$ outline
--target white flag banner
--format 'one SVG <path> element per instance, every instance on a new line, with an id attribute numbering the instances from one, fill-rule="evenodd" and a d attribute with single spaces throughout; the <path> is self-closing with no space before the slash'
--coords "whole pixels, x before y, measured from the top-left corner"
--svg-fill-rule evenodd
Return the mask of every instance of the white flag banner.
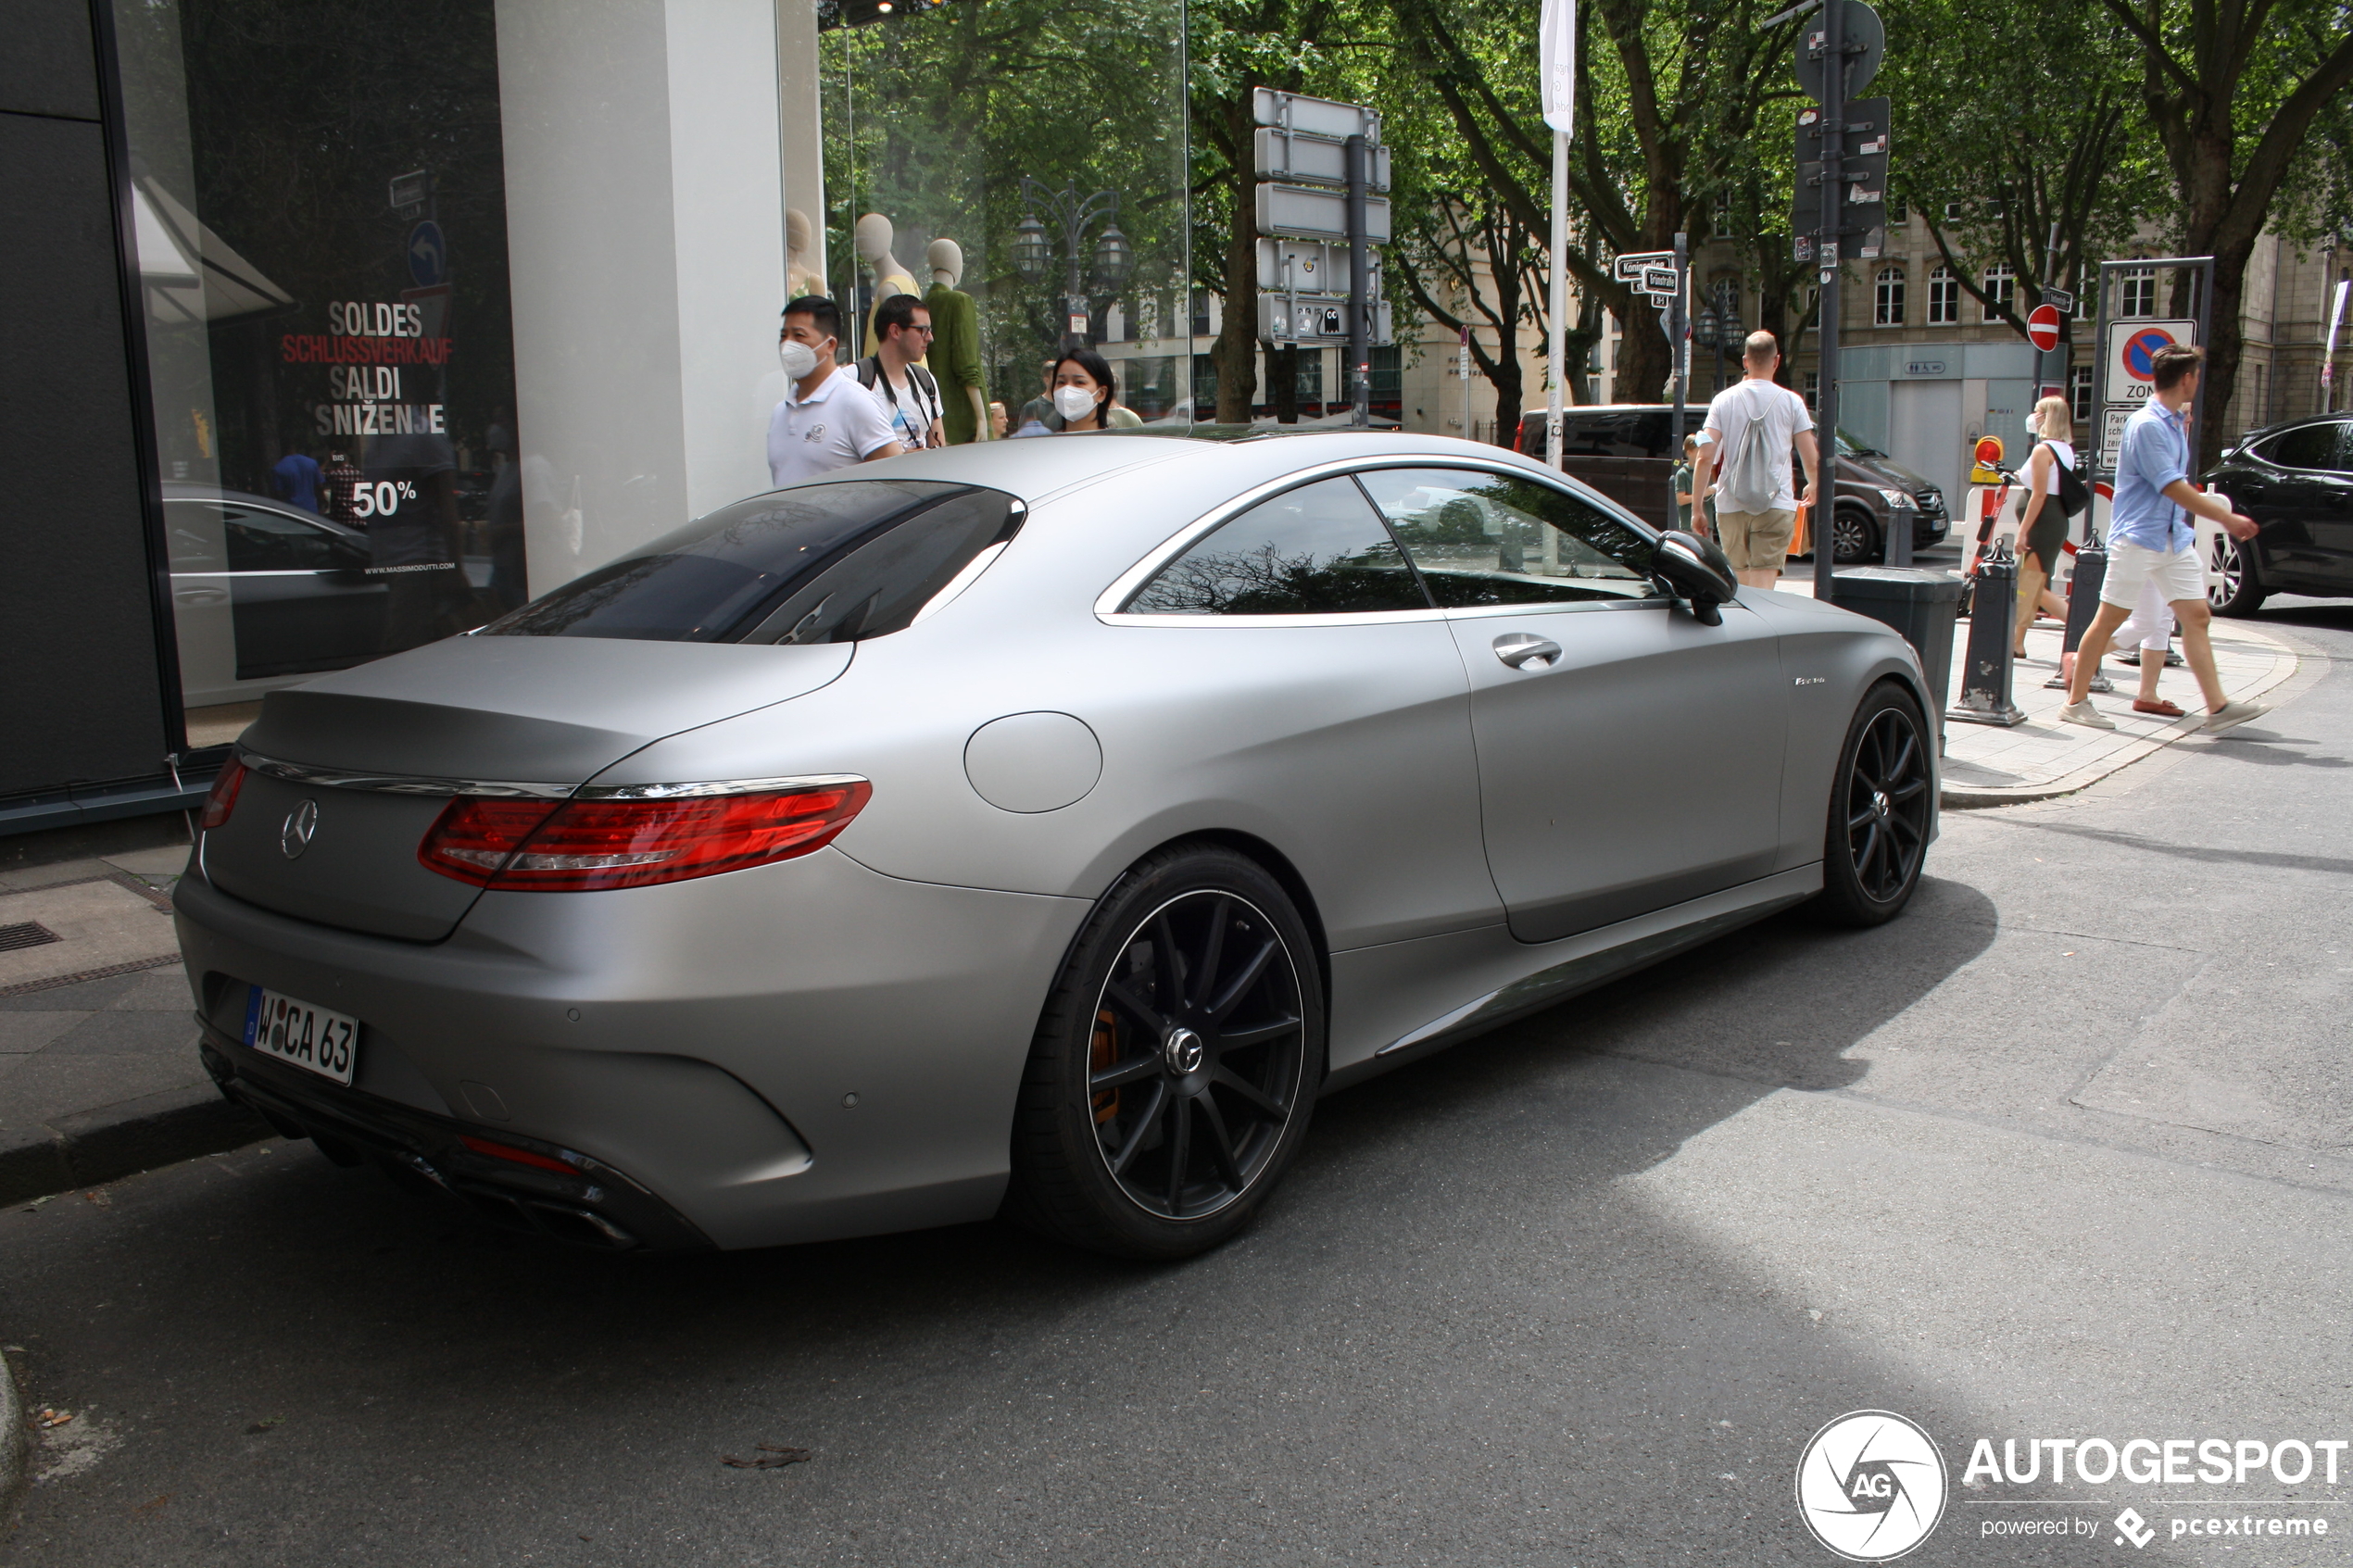
<path id="1" fill-rule="evenodd" d="M 1543 119 L 1550 128 L 1564 134 L 1573 131 L 1576 26 L 1575 0 L 1543 0 L 1540 28 L 1540 63 Z"/>

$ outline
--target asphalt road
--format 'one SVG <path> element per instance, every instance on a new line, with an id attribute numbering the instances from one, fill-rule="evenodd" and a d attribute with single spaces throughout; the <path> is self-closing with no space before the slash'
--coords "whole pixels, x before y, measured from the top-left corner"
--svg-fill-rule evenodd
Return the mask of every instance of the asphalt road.
<path id="1" fill-rule="evenodd" d="M 65 1473 L 35 1487 L 0 1558 L 40 1564 L 1548 1563 L 1832 1562 L 1798 1520 L 1792 1474 L 1810 1434 L 1841 1412 L 1877 1406 L 1919 1421 L 1952 1466 L 1952 1505 L 1913 1562 L 2343 1562 L 2353 1528 L 2353 1457 L 2332 1486 L 1961 1486 L 1975 1437 L 2350 1438 L 2353 1091 L 2344 1072 L 2353 945 L 2353 605 L 2284 601 L 2264 621 L 2316 651 L 2275 721 L 2143 764 L 2078 798 L 1949 817 L 1919 901 L 1893 927 L 1856 936 L 1785 918 L 1323 1104 L 1305 1158 L 1261 1225 L 1219 1253 L 1176 1269 L 1111 1265 L 991 1225 L 755 1255 L 636 1262 L 571 1254 L 484 1231 L 290 1145 L 262 1146 L 0 1215 L 0 1334 L 21 1356 L 31 1402 L 85 1412 Z M 2173 1519 L 2326 1517 L 2327 1539 L 2171 1539 Z M 1989 1520 L 2096 1520 L 2094 1537 L 1988 1537 Z M 2128 1502 L 2159 1528 L 2145 1550 L 2119 1544 L 2108 1523 Z M 726 1467 L 768 1442 L 814 1453 L 775 1471 Z"/>

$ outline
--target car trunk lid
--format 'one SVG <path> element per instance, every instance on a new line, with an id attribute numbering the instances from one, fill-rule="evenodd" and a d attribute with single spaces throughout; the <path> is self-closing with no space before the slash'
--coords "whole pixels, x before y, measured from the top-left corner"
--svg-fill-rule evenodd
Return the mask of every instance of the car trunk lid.
<path id="1" fill-rule="evenodd" d="M 422 838 L 456 792 L 560 797 L 607 767 L 655 741 L 800 696 L 834 680 L 849 666 L 854 644 L 738 645 L 571 638 L 461 636 L 270 695 L 240 746 L 253 762 L 229 822 L 204 834 L 203 872 L 223 893 L 295 918 L 415 942 L 444 938 L 478 896 L 477 888 L 428 870 L 417 859 Z"/>

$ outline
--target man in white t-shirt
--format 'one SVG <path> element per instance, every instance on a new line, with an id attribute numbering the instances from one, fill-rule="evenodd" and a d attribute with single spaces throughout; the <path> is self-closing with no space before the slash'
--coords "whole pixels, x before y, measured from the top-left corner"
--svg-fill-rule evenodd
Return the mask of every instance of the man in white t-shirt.
<path id="1" fill-rule="evenodd" d="M 804 296 L 786 307 L 779 353 L 787 382 L 787 396 L 774 408 L 768 434 L 768 456 L 773 482 L 781 487 L 858 463 L 900 455 L 902 450 L 880 405 L 850 377 L 835 373 L 841 319 L 836 302 L 821 296 Z"/>
<path id="2" fill-rule="evenodd" d="M 934 335 L 929 309 L 917 295 L 895 294 L 876 307 L 874 317 L 876 352 L 855 366 L 856 380 L 878 400 L 899 443 L 909 451 L 947 445 L 938 385 L 924 362 Z"/>
<path id="3" fill-rule="evenodd" d="M 1772 380 L 1781 358 L 1773 334 L 1759 330 L 1745 340 L 1743 380 L 1713 399 L 1698 439 L 1701 445 L 1693 467 L 1692 494 L 1705 495 L 1712 476 L 1730 480 L 1736 471 L 1743 444 L 1755 420 L 1773 472 L 1771 495 L 1750 497 L 1747 508 L 1722 488 L 1718 490 L 1716 517 L 1719 542 L 1743 584 L 1768 589 L 1776 587 L 1792 540 L 1799 497 L 1793 493 L 1790 456 L 1793 448 L 1806 471 L 1805 503 L 1813 505 L 1817 495 L 1818 450 L 1812 420 L 1801 396 Z M 1818 520 L 1816 535 L 1824 533 Z"/>

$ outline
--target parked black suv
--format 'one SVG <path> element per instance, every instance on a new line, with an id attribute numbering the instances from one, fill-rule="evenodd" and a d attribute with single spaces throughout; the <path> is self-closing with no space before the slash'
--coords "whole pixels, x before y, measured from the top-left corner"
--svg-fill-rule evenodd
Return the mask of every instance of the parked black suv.
<path id="1" fill-rule="evenodd" d="M 2325 596 L 2353 596 L 2353 414 L 2339 413 L 2303 419 L 2248 433 L 2205 475 L 2206 483 L 2228 496 L 2235 509 L 2258 521 L 2259 533 L 2244 543 L 2219 535 L 2212 563 L 2221 581 L 2209 587 L 2209 599 L 2218 613 L 2252 615 L 2273 592 L 2286 591 Z"/>
<path id="2" fill-rule="evenodd" d="M 1672 407 L 1658 405 L 1583 406 L 1564 409 L 1563 469 L 1644 518 L 1672 526 L 1670 483 L 1678 454 L 1672 451 Z M 1915 550 L 1945 539 L 1951 524 L 1944 497 L 1933 483 L 1894 463 L 1887 455 L 1843 432 L 1840 433 L 1833 559 L 1844 565 L 1882 558 L 1889 528 L 1898 514 L 1910 516 Z M 1516 449 L 1541 458 L 1545 455 L 1545 409 L 1524 413 Z M 1686 433 L 1697 432 L 1706 414 L 1705 404 L 1686 407 Z"/>

